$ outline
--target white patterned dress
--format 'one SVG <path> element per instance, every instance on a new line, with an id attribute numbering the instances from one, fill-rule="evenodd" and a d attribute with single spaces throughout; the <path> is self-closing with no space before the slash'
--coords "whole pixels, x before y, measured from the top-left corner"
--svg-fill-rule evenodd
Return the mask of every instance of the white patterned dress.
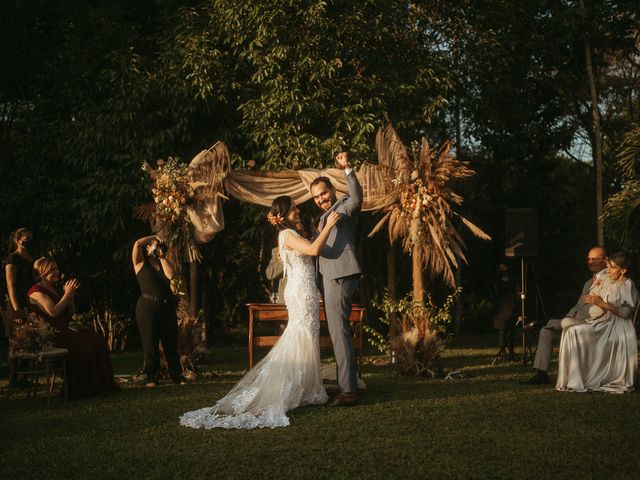
<path id="1" fill-rule="evenodd" d="M 284 247 L 287 235 L 299 235 L 293 230 L 285 230 L 279 233 L 279 245 L 287 282 L 284 294 L 289 320 L 286 328 L 281 337 L 265 358 L 255 365 L 224 398 L 220 399 L 214 406 L 188 412 L 180 417 L 180 424 L 192 428 L 221 428 L 234 429 L 271 428 L 289 426 L 289 421 L 286 412 L 299 406 L 326 403 L 327 395 L 322 385 L 319 343 L 319 304 L 317 287 L 314 280 L 315 270 L 312 258 Z"/>

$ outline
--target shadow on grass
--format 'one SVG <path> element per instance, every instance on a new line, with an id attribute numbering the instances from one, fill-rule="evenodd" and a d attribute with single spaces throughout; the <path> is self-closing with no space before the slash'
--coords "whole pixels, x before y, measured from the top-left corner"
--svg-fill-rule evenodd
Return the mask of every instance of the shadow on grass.
<path id="1" fill-rule="evenodd" d="M 58 398 L 48 410 L 44 398 L 0 400 L 0 421 L 2 425 L 0 471 L 11 472 L 12 478 L 307 478 L 311 479 L 466 478 L 636 478 L 639 451 L 635 426 L 640 422 L 636 395 L 560 394 L 551 387 L 534 387 L 516 384 L 528 375 L 530 367 L 517 363 L 491 366 L 494 349 L 482 343 L 477 349 L 469 345 L 451 346 L 442 362 L 446 371 L 460 370 L 464 377 L 428 379 L 399 376 L 395 366 L 366 364 L 362 376 L 368 387 L 357 406 L 349 408 L 303 407 L 290 412 L 290 428 L 245 431 L 195 430 L 178 426 L 178 417 L 186 411 L 209 406 L 226 393 L 247 367 L 246 346 L 214 348 L 201 380 L 185 386 L 162 384 L 154 390 L 127 384 L 119 395 L 72 402 L 65 409 Z M 141 352 L 133 351 L 113 355 L 116 374 L 132 375 L 140 369 Z"/>

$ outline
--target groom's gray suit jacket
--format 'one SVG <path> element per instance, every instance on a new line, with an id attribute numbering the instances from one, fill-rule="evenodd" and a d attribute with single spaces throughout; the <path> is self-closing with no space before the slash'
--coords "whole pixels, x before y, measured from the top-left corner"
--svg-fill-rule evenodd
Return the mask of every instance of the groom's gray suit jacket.
<path id="1" fill-rule="evenodd" d="M 349 193 L 338 199 L 332 207 L 320 217 L 320 226 L 324 226 L 326 217 L 330 212 L 335 211 L 341 214 L 341 218 L 336 226 L 331 232 L 318 258 L 319 271 L 324 279 L 331 280 L 361 273 L 356 253 L 357 216 L 361 208 L 363 196 L 363 191 L 353 170 L 345 177 Z"/>
<path id="2" fill-rule="evenodd" d="M 363 191 L 353 170 L 345 176 L 349 193 L 338 200 L 320 219 L 320 227 L 324 226 L 326 217 L 332 210 L 341 214 L 340 220 L 332 230 L 318 258 L 318 266 L 323 279 L 317 283 L 323 287 L 325 313 L 336 360 L 338 387 L 341 392 L 355 393 L 357 389 L 356 363 L 348 319 L 352 308 L 352 298 L 360 280 L 354 277 L 361 273 L 356 254 L 356 242 L 357 216 L 361 208 Z"/>

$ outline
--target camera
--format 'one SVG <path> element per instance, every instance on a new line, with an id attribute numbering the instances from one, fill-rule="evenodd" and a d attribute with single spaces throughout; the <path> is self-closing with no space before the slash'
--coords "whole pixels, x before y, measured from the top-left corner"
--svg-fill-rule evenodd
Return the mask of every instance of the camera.
<path id="1" fill-rule="evenodd" d="M 168 245 L 165 241 L 161 240 L 155 240 L 151 245 L 149 249 L 149 255 L 155 258 L 160 258 L 165 256 L 168 250 Z"/>

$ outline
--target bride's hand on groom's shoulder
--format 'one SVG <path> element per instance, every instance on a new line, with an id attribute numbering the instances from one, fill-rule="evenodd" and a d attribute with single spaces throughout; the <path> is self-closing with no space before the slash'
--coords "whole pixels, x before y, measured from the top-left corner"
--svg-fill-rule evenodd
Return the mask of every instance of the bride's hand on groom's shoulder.
<path id="1" fill-rule="evenodd" d="M 327 216 L 325 224 L 325 228 L 330 228 L 336 225 L 340 219 L 341 215 L 334 211 Z"/>

